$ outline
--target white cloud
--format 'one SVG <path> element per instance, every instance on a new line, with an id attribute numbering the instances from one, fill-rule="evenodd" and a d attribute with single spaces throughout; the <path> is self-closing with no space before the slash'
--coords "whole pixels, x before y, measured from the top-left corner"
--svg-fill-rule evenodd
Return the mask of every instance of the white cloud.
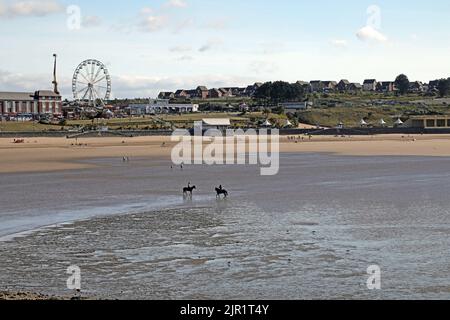
<path id="1" fill-rule="evenodd" d="M 187 55 L 184 55 L 180 57 L 176 60 L 181 61 L 191 61 L 195 59 L 191 56 Z"/>
<path id="2" fill-rule="evenodd" d="M 267 73 L 271 74 L 277 72 L 279 68 L 276 64 L 270 61 L 264 61 L 260 60 L 262 61 L 254 61 L 250 63 L 249 67 L 250 71 L 256 74 L 262 74 Z"/>
<path id="3" fill-rule="evenodd" d="M 231 86 L 245 86 L 254 82 L 258 79 L 226 75 L 216 74 L 215 75 L 208 74 L 202 75 L 183 77 L 151 77 L 127 75 L 112 78 L 113 90 L 116 97 L 126 97 L 130 98 L 135 97 L 156 97 L 160 91 L 174 91 L 178 89 L 191 89 L 195 88 L 199 85 L 205 85 L 209 88 Z"/>
<path id="4" fill-rule="evenodd" d="M 383 42 L 385 42 L 388 40 L 387 36 L 382 33 L 373 27 L 371 26 L 365 26 L 358 31 L 356 35 L 361 41 Z"/>
<path id="5" fill-rule="evenodd" d="M 38 90 L 52 90 L 53 86 L 51 82 L 52 78 L 47 74 L 25 74 L 14 72 L 14 73 L 4 70 L 0 70 L 0 87 L 2 91 L 21 92 L 34 92 Z M 71 97 L 71 78 L 63 77 L 58 77 L 58 82 L 63 94 L 67 97 Z"/>
<path id="6" fill-rule="evenodd" d="M 224 18 L 218 18 L 207 22 L 204 26 L 205 28 L 210 29 L 217 30 L 221 30 L 227 28 L 229 20 Z"/>
<path id="7" fill-rule="evenodd" d="M 207 43 L 200 47 L 198 51 L 200 52 L 204 52 L 209 51 L 213 49 L 217 46 L 222 44 L 222 41 L 219 39 L 210 39 L 212 40 L 208 40 Z"/>
<path id="8" fill-rule="evenodd" d="M 153 14 L 153 9 L 149 7 L 145 7 L 141 9 L 140 14 L 143 15 L 148 15 Z"/>
<path id="9" fill-rule="evenodd" d="M 194 20 L 191 18 L 187 18 L 189 19 L 186 19 L 177 24 L 174 29 L 174 33 L 176 34 L 186 30 L 194 25 Z"/>
<path id="10" fill-rule="evenodd" d="M 148 32 L 153 32 L 158 31 L 166 27 L 167 21 L 167 17 L 163 16 L 155 15 L 149 15 L 144 17 L 143 17 L 139 24 L 139 27 L 141 31 Z"/>
<path id="11" fill-rule="evenodd" d="M 179 8 L 183 8 L 187 7 L 187 2 L 184 0 L 170 0 L 166 2 L 165 6 L 170 7 Z"/>
<path id="12" fill-rule="evenodd" d="M 93 27 L 97 27 L 101 25 L 102 24 L 102 20 L 100 17 L 96 16 L 86 16 L 83 18 L 82 25 L 83 27 L 88 28 Z"/>
<path id="13" fill-rule="evenodd" d="M 176 46 L 169 48 L 169 51 L 172 52 L 180 53 L 181 52 L 187 52 L 192 51 L 192 47 L 190 46 Z"/>
<path id="14" fill-rule="evenodd" d="M 64 12 L 64 7 L 61 3 L 56 0 L 30 0 L 26 1 L 15 1 L 11 3 L 4 5 L 0 4 L 0 16 L 4 16 L 9 18 L 20 17 L 42 17 L 53 14 L 60 13 Z"/>
<path id="15" fill-rule="evenodd" d="M 332 40 L 331 43 L 334 46 L 340 48 L 344 48 L 348 46 L 348 41 L 346 40 L 334 39 L 336 40 Z"/>

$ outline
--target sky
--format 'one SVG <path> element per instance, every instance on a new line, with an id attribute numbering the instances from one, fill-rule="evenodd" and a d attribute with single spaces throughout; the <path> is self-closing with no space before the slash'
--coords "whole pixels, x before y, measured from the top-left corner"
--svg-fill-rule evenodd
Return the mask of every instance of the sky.
<path id="1" fill-rule="evenodd" d="M 398 74 L 405 73 L 412 80 L 427 81 L 450 76 L 450 2 L 446 0 L 423 1 L 393 0 L 368 1 L 364 0 L 322 1 L 287 0 L 229 0 L 225 1 L 207 0 L 130 0 L 126 1 L 86 0 L 0 0 L 0 91 L 32 91 L 51 88 L 53 52 L 58 54 L 58 78 L 63 96 L 70 99 L 72 74 L 79 63 L 87 59 L 98 59 L 106 65 L 111 75 L 113 98 L 154 97 L 161 91 L 174 91 L 181 88 L 189 89 L 202 85 L 210 87 L 233 86 L 246 86 L 255 82 L 283 80 L 287 81 L 334 80 L 347 79 L 353 82 L 361 82 L 368 77 L 382 81 L 394 80 Z"/>

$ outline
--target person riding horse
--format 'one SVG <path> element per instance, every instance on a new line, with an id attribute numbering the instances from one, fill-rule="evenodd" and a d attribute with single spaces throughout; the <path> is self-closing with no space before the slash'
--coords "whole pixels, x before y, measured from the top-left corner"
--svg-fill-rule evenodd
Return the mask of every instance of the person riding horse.
<path id="1" fill-rule="evenodd" d="M 193 193 L 193 190 L 197 189 L 196 188 L 196 186 L 192 186 L 192 188 L 189 181 L 188 186 L 189 187 L 185 187 L 183 190 L 183 195 L 186 196 L 189 194 L 190 197 L 192 198 Z"/>
<path id="2" fill-rule="evenodd" d="M 216 198 L 220 198 L 221 195 L 224 195 L 224 198 L 227 198 L 228 197 L 228 193 L 227 190 L 223 189 L 222 185 L 220 185 L 219 188 L 216 188 L 216 194 L 217 192 Z"/>

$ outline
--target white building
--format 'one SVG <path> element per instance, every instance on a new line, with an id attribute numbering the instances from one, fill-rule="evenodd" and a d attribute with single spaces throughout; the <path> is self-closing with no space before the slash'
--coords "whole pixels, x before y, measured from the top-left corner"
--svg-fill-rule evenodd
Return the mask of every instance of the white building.
<path id="1" fill-rule="evenodd" d="M 224 130 L 229 128 L 230 126 L 231 128 L 231 120 L 226 118 L 222 119 L 203 119 L 202 122 L 202 129 L 205 130 L 213 129 Z"/>
<path id="2" fill-rule="evenodd" d="M 198 112 L 199 108 L 198 104 L 170 104 L 169 101 L 171 100 L 161 99 L 150 99 L 148 104 L 129 104 L 130 113 L 133 115 L 158 114 L 171 113 L 193 113 Z"/>

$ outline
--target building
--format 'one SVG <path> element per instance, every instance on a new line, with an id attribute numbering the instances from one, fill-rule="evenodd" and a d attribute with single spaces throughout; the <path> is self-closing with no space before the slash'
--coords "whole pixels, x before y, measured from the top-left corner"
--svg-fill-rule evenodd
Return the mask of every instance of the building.
<path id="1" fill-rule="evenodd" d="M 309 82 L 301 81 L 297 81 L 296 84 L 301 86 L 303 88 L 304 92 L 309 93 L 311 92 L 311 86 Z"/>
<path id="2" fill-rule="evenodd" d="M 130 104 L 127 109 L 129 110 L 128 114 L 137 116 L 144 115 L 158 114 L 177 113 L 191 113 L 198 112 L 199 108 L 198 104 L 172 104 L 166 99 L 150 99 L 148 104 Z"/>
<path id="3" fill-rule="evenodd" d="M 376 91 L 378 82 L 374 79 L 368 79 L 364 81 L 363 86 L 363 90 L 366 91 Z"/>
<path id="4" fill-rule="evenodd" d="M 211 98 L 221 98 L 223 96 L 222 91 L 221 91 L 217 89 L 211 89 L 210 91 L 209 89 L 208 97 Z"/>
<path id="5" fill-rule="evenodd" d="M 52 80 L 53 87 L 53 91 L 49 90 L 38 90 L 33 93 L 27 92 L 0 92 L 0 116 L 14 118 L 24 118 L 24 115 L 40 116 L 45 115 L 58 116 L 62 116 L 62 99 L 58 89 L 58 83 L 56 77 L 57 55 L 54 54 L 53 82 Z"/>
<path id="6" fill-rule="evenodd" d="M 202 129 L 205 130 L 213 129 L 222 130 L 222 131 L 227 129 L 231 127 L 231 120 L 229 119 L 223 118 L 225 119 L 203 119 L 202 122 Z"/>
<path id="7" fill-rule="evenodd" d="M 221 93 L 223 98 L 224 97 L 232 97 L 233 95 L 233 93 L 231 89 L 229 88 L 220 88 L 219 90 Z"/>
<path id="8" fill-rule="evenodd" d="M 209 96 L 209 90 L 204 86 L 198 86 L 196 90 L 196 97 L 202 99 L 207 99 Z"/>
<path id="9" fill-rule="evenodd" d="M 350 82 L 348 80 L 344 79 L 340 81 L 337 85 L 337 90 L 342 93 L 345 92 L 347 92 L 349 88 L 350 84 Z"/>
<path id="10" fill-rule="evenodd" d="M 428 92 L 437 92 L 439 91 L 438 87 L 439 89 L 439 84 L 440 80 L 433 80 L 435 81 L 430 81 L 428 85 Z"/>
<path id="11" fill-rule="evenodd" d="M 419 81 L 414 81 L 416 82 L 411 82 L 409 88 L 409 92 L 412 93 L 420 93 L 424 92 L 424 87 L 423 83 Z"/>
<path id="12" fill-rule="evenodd" d="M 450 116 L 436 116 L 432 115 L 434 116 L 413 116 L 405 123 L 405 127 L 415 128 L 428 129 L 450 129 Z"/>
<path id="13" fill-rule="evenodd" d="M 158 98 L 161 99 L 171 99 L 175 98 L 175 94 L 172 92 L 161 92 L 160 94 L 159 92 Z"/>
<path id="14" fill-rule="evenodd" d="M 285 109 L 285 113 L 293 113 L 310 109 L 313 107 L 313 103 L 311 102 L 290 102 L 286 103 L 280 103 L 279 106 Z"/>
<path id="15" fill-rule="evenodd" d="M 335 81 L 323 81 L 323 92 L 334 92 L 336 90 L 337 86 L 338 83 Z"/>
<path id="16" fill-rule="evenodd" d="M 34 93 L 26 92 L 0 92 L 0 114 L 3 116 L 15 116 L 23 114 L 42 115 L 47 115 L 58 116 L 62 115 L 62 100 L 60 95 L 52 91 L 46 90 L 41 90 Z"/>
<path id="17" fill-rule="evenodd" d="M 395 82 L 387 81 L 382 81 L 384 82 L 379 82 L 376 87 L 376 90 L 379 92 L 388 93 L 396 91 Z"/>
<path id="18" fill-rule="evenodd" d="M 363 86 L 359 83 L 351 83 L 348 87 L 348 92 L 355 93 L 359 93 L 363 90 Z"/>
<path id="19" fill-rule="evenodd" d="M 258 82 L 252 85 L 247 86 L 247 88 L 245 88 L 245 90 L 242 95 L 245 96 L 249 97 L 253 97 L 258 89 L 264 84 L 262 83 Z"/>
<path id="20" fill-rule="evenodd" d="M 190 98 L 190 94 L 187 91 L 183 90 L 177 90 L 174 95 L 175 98 L 178 99 L 186 99 Z"/>
<path id="21" fill-rule="evenodd" d="M 311 92 L 322 92 L 324 87 L 324 85 L 322 81 L 318 80 L 315 80 L 310 82 Z"/>

